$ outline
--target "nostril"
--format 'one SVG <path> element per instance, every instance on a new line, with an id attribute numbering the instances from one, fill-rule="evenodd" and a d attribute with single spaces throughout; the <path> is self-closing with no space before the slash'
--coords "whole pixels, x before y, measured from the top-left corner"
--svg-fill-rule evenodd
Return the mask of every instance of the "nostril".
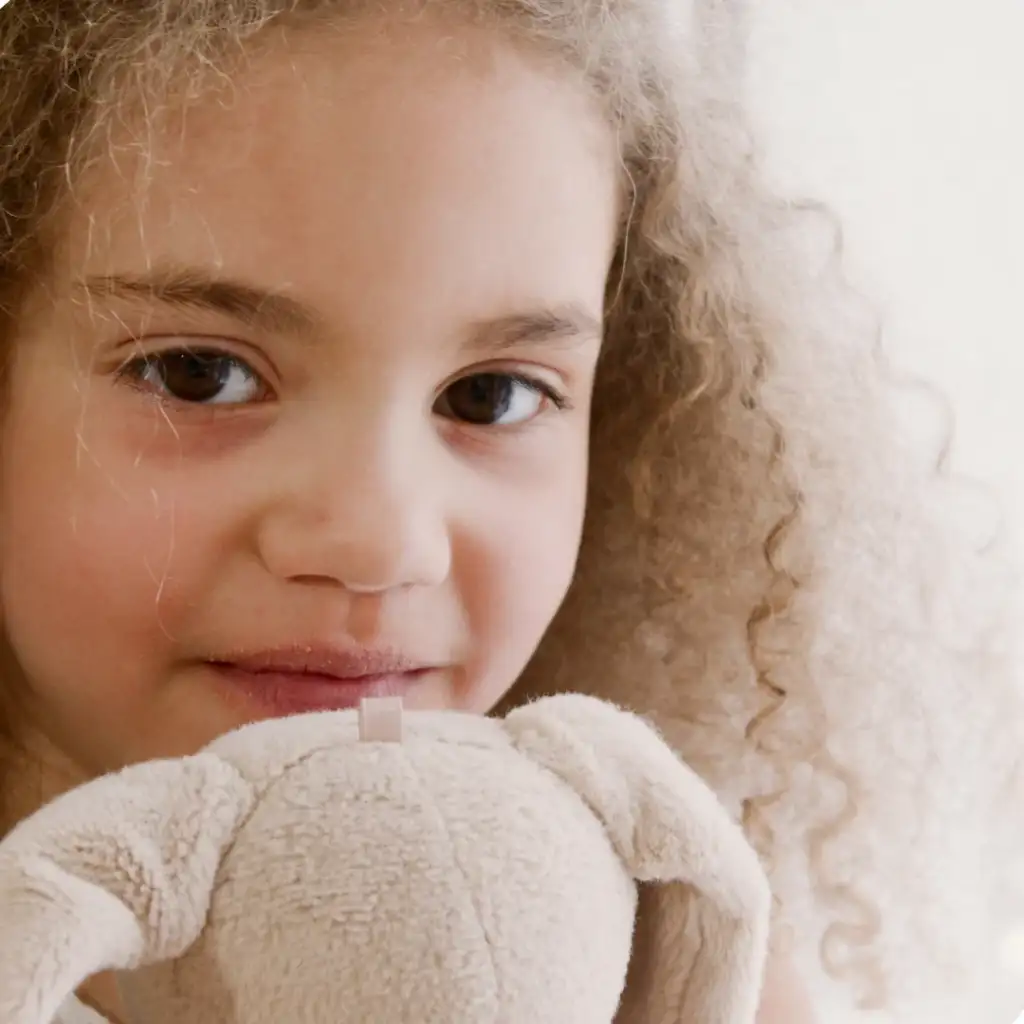
<path id="1" fill-rule="evenodd" d="M 343 582 L 329 575 L 323 574 L 300 574 L 289 577 L 290 581 L 299 584 L 314 586 L 329 587 L 339 589 L 347 589 Z"/>

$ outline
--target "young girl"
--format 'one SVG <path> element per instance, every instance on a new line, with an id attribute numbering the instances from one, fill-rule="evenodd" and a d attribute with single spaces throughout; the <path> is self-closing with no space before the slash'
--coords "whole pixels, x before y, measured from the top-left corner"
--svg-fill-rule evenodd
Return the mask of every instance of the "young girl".
<path id="1" fill-rule="evenodd" d="M 0 275 L 5 393 L 0 486 L 0 606 L 3 624 L 4 828 L 76 782 L 142 759 L 187 753 L 252 718 L 350 705 L 369 692 L 401 692 L 409 705 L 480 711 L 552 689 L 587 690 L 648 712 L 744 822 L 772 871 L 778 895 L 777 952 L 765 983 L 762 1024 L 810 1022 L 809 990 L 826 1010 L 824 976 L 839 980 L 841 998 L 895 1008 L 963 1005 L 974 1020 L 990 919 L 981 842 L 1014 769 L 1012 689 L 998 642 L 998 582 L 990 563 L 945 521 L 944 476 L 901 441 L 871 323 L 835 284 L 830 246 L 816 248 L 799 215 L 764 192 L 740 110 L 742 33 L 735 0 L 450 0 L 367 4 L 352 0 L 14 0 L 0 14 Z M 81 999 L 118 1021 L 115 986 L 96 978 Z M 673 953 L 647 947 L 641 926 L 636 963 Z M 623 1020 L 649 1019 L 626 995 Z"/>

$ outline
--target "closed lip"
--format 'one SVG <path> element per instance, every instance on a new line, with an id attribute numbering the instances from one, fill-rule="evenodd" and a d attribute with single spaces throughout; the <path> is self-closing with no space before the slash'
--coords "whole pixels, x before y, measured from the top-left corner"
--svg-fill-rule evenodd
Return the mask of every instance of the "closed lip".
<path id="1" fill-rule="evenodd" d="M 414 658 L 393 649 L 375 649 L 317 644 L 299 644 L 285 647 L 229 655 L 207 659 L 212 666 L 255 675 L 296 676 L 313 676 L 345 682 L 357 682 L 365 679 L 418 673 L 436 667 L 436 663 L 423 659 Z"/>
<path id="2" fill-rule="evenodd" d="M 232 701 L 241 699 L 248 715 L 254 711 L 257 717 L 271 717 L 354 708 L 367 697 L 403 696 L 429 676 L 439 665 L 394 651 L 315 645 L 299 645 L 270 650 L 205 659 Z"/>

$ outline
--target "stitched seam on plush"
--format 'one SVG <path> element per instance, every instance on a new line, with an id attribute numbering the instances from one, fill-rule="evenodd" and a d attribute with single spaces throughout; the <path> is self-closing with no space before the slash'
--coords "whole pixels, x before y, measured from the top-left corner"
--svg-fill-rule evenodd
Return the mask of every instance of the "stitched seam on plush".
<path id="1" fill-rule="evenodd" d="M 431 808 L 440 830 L 448 841 L 451 863 L 465 882 L 466 897 L 472 908 L 485 946 L 488 951 L 495 1005 L 495 1024 L 501 1019 L 501 992 L 496 965 L 494 961 L 492 940 L 487 931 L 479 905 L 472 892 L 468 875 L 457 854 L 450 828 L 433 796 L 416 767 L 407 754 L 403 750 L 403 758 L 410 775 L 418 786 L 423 796 L 423 806 Z"/>

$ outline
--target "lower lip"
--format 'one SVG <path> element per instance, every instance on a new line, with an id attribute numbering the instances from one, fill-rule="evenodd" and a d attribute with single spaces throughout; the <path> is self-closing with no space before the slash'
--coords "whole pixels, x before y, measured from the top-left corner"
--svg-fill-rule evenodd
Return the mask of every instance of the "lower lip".
<path id="1" fill-rule="evenodd" d="M 250 671 L 227 665 L 209 665 L 221 684 L 226 685 L 233 696 L 242 699 L 247 706 L 258 708 L 262 717 L 284 717 L 299 714 L 357 708 L 363 699 L 375 697 L 404 696 L 426 676 L 427 670 L 358 677 L 350 680 L 314 674 L 267 671 Z"/>

